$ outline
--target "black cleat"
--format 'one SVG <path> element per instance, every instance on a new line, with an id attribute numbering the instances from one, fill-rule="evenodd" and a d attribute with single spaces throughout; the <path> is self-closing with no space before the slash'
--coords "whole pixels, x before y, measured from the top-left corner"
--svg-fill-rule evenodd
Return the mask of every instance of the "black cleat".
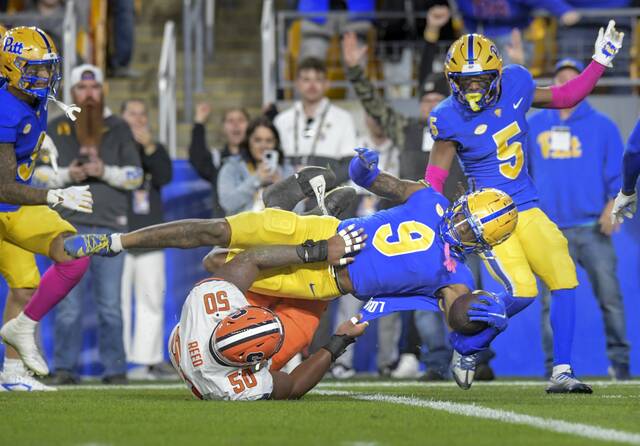
<path id="1" fill-rule="evenodd" d="M 327 214 L 342 220 L 350 216 L 347 215 L 357 195 L 355 188 L 348 186 L 343 186 L 334 189 L 327 193 L 324 200 Z M 304 213 L 303 215 L 324 215 L 320 207 L 316 205 L 316 207 Z"/>
<path id="2" fill-rule="evenodd" d="M 323 202 L 326 191 L 332 189 L 335 184 L 336 180 L 335 174 L 330 170 L 326 168 L 313 166 L 309 166 L 302 169 L 297 173 L 285 179 L 266 188 L 263 193 L 263 200 L 265 207 L 272 208 L 279 208 L 285 210 L 291 210 L 302 200 L 306 198 L 316 198 L 320 206 L 325 206 Z"/>

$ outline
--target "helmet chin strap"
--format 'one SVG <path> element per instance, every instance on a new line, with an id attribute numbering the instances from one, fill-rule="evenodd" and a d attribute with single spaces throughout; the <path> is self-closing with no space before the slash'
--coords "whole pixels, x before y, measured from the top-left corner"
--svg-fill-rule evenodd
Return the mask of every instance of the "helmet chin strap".
<path id="1" fill-rule="evenodd" d="M 465 93 L 465 98 L 469 104 L 471 110 L 475 112 L 480 111 L 481 107 L 477 103 L 482 99 L 483 95 L 480 93 L 467 93 L 466 95 Z"/>

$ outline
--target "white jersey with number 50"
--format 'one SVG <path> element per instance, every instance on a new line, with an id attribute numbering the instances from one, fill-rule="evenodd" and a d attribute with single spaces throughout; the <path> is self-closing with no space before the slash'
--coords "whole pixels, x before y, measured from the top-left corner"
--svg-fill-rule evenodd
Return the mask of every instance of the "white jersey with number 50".
<path id="1" fill-rule="evenodd" d="M 218 363 L 210 352 L 210 339 L 217 324 L 233 311 L 248 305 L 246 298 L 234 284 L 219 279 L 209 279 L 198 284 L 191 291 L 183 305 L 179 324 L 174 329 L 169 339 L 169 352 L 172 363 L 192 392 L 200 399 L 231 400 L 255 400 L 268 398 L 272 392 L 273 382 L 269 370 L 270 363 L 256 372 L 253 368 L 237 368 L 225 366 Z"/>

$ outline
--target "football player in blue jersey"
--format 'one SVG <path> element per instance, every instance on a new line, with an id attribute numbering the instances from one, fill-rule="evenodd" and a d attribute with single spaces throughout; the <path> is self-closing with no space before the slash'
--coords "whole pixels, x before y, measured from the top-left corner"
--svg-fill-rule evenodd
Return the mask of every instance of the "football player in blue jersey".
<path id="1" fill-rule="evenodd" d="M 451 45 L 445 61 L 445 73 L 453 93 L 433 110 L 429 118 L 430 131 L 435 141 L 430 157 L 425 178 L 440 191 L 454 156 L 458 156 L 467 177 L 479 187 L 494 187 L 512 195 L 519 212 L 519 221 L 513 237 L 492 250 L 492 255 L 484 255 L 485 264 L 493 276 L 504 284 L 509 293 L 532 302 L 538 293 L 535 275 L 539 276 L 552 292 L 551 321 L 554 333 L 554 367 L 547 393 L 591 392 L 591 388 L 577 379 L 570 368 L 575 316 L 575 289 L 578 284 L 574 265 L 569 255 L 566 240 L 555 224 L 539 209 L 536 189 L 526 167 L 527 122 L 526 114 L 530 107 L 555 108 L 571 108 L 590 93 L 621 47 L 623 34 L 616 31 L 614 22 L 610 21 L 606 30 L 601 29 L 597 38 L 592 62 L 579 76 L 562 85 L 543 88 L 536 85 L 529 71 L 518 65 L 502 66 L 502 60 L 493 42 L 480 34 L 466 34 Z"/>
<path id="2" fill-rule="evenodd" d="M 47 190 L 31 187 L 31 180 L 37 159 L 46 136 L 47 106 L 49 99 L 55 100 L 55 89 L 60 80 L 60 58 L 51 38 L 40 29 L 33 27 L 17 27 L 4 32 L 0 44 L 0 75 L 5 81 L 0 90 L 0 271 L 11 289 L 4 315 L 6 324 L 0 329 L 0 336 L 6 344 L 16 349 L 25 366 L 38 375 L 47 375 L 48 367 L 35 342 L 35 329 L 38 322 L 82 277 L 89 263 L 68 257 L 63 248 L 63 238 L 77 231 L 50 208 L 59 207 L 84 212 L 92 212 L 92 195 L 86 188 L 72 187 L 65 189 Z M 8 349 L 0 390 L 45 390 L 36 381 L 30 382 L 14 351 Z M 50 257 L 55 263 L 45 273 L 41 281 L 34 257 L 35 252 Z M 17 377 L 12 384 L 8 376 Z"/>
<path id="3" fill-rule="evenodd" d="M 204 220 L 183 220 L 145 228 L 125 234 L 85 234 L 71 237 L 65 241 L 66 250 L 74 257 L 89 255 L 115 255 L 125 249 L 140 247 L 162 248 L 167 247 L 190 248 L 200 246 L 217 246 L 242 249 L 260 245 L 307 243 L 318 250 L 327 249 L 314 243 L 338 232 L 351 231 L 353 227 L 362 228 L 368 242 L 353 263 L 332 268 L 323 263 L 277 269 L 261 275 L 250 290 L 264 295 L 312 300 L 329 300 L 348 293 L 366 301 L 373 297 L 397 301 L 393 311 L 399 311 L 400 306 L 415 309 L 443 310 L 448 315 L 454 302 L 462 296 L 468 296 L 473 286 L 472 274 L 464 264 L 457 265 L 454 259 L 462 260 L 465 252 L 484 251 L 508 238 L 516 226 L 517 214 L 513 201 L 506 193 L 493 189 L 484 189 L 465 195 L 450 208 L 447 199 L 423 182 L 400 180 L 377 169 L 377 153 L 366 149 L 358 149 L 360 153 L 351 161 L 350 176 L 359 184 L 399 205 L 369 216 L 341 221 L 331 216 L 300 216 L 285 210 L 268 208 L 263 211 L 242 213 L 222 219 Z M 505 307 L 510 303 L 485 295 L 485 303 L 473 309 L 472 320 L 489 323 L 479 336 L 482 342 L 488 342 L 506 327 Z M 467 323 L 466 312 L 461 319 L 448 317 L 451 328 L 456 330 Z M 475 340 L 460 338 L 462 355 L 467 353 Z M 306 195 L 302 193 L 294 198 L 283 200 L 294 205 Z M 466 310 L 451 310 L 457 314 Z M 215 266 L 207 268 L 213 273 Z"/>
<path id="4" fill-rule="evenodd" d="M 640 120 L 638 120 L 629 138 L 623 157 L 623 185 L 614 202 L 611 218 L 613 223 L 622 223 L 625 217 L 632 218 L 637 209 L 637 198 L 636 185 L 638 177 L 640 174 Z"/>

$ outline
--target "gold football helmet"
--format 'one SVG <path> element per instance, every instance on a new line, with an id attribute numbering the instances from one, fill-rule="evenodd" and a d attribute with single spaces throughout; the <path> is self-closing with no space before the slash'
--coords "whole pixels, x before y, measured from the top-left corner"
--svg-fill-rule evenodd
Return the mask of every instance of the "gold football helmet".
<path id="1" fill-rule="evenodd" d="M 440 233 L 445 242 L 449 243 L 455 251 L 462 254 L 475 252 L 480 253 L 490 251 L 492 247 L 504 242 L 515 230 L 518 218 L 518 212 L 515 204 L 510 196 L 504 192 L 493 188 L 485 188 L 464 195 L 449 207 L 445 213 L 440 229 Z"/>
<path id="2" fill-rule="evenodd" d="M 27 94 L 44 100 L 51 92 L 55 97 L 55 91 L 61 79 L 60 68 L 61 59 L 51 38 L 43 31 L 36 27 L 16 27 L 4 33 L 0 42 L 0 76 L 4 77 L 9 85 Z"/>
<path id="3" fill-rule="evenodd" d="M 445 62 L 445 74 L 448 80 L 455 98 L 475 112 L 496 102 L 499 96 L 501 75 L 503 66 L 502 59 L 495 44 L 491 40 L 480 34 L 466 34 L 456 40 L 449 48 Z"/>

